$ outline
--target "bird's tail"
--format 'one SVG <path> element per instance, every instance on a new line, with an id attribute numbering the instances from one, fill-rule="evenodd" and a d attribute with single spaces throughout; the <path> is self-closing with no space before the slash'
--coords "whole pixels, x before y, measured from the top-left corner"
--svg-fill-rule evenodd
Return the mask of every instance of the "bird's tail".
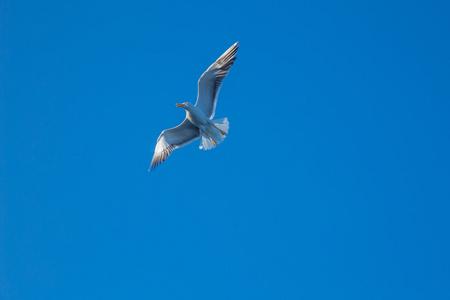
<path id="1" fill-rule="evenodd" d="M 226 133 L 228 133 L 229 127 L 229 122 L 227 118 L 224 118 L 220 119 L 212 120 L 212 122 L 216 128 L 217 128 L 222 131 Z"/>
<path id="2" fill-rule="evenodd" d="M 214 148 L 215 146 L 223 141 L 227 134 L 229 129 L 229 123 L 227 118 L 221 118 L 223 119 L 212 120 L 213 125 L 218 129 L 217 133 L 213 136 L 209 136 L 203 132 L 201 134 L 201 138 L 200 149 L 207 150 Z"/>

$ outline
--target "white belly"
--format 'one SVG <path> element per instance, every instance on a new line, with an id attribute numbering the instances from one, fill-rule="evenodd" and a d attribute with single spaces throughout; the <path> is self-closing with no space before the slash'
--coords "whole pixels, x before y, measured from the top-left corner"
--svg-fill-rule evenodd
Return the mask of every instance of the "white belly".
<path id="1" fill-rule="evenodd" d="M 222 135 L 220 132 L 220 130 L 215 127 L 209 118 L 205 116 L 202 112 L 195 107 L 193 107 L 188 110 L 186 110 L 187 114 L 187 118 L 204 133 L 208 136 L 213 139 L 217 142 L 221 142 L 223 139 Z"/>

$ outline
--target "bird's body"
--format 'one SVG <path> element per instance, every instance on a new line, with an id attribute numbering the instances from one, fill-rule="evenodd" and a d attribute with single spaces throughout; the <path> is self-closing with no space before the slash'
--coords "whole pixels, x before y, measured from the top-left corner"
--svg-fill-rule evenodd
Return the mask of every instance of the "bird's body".
<path id="1" fill-rule="evenodd" d="M 205 114 L 196 107 L 190 103 L 188 103 L 183 107 L 186 111 L 186 118 L 202 131 L 205 132 L 212 128 L 212 124 L 209 118 L 205 116 Z"/>
<path id="2" fill-rule="evenodd" d="M 186 111 L 186 118 L 197 127 L 200 131 L 201 135 L 208 137 L 210 139 L 214 146 L 219 143 L 223 141 L 224 136 L 226 136 L 226 132 L 218 128 L 209 118 L 205 116 L 203 112 L 195 106 L 190 103 L 186 103 L 184 107 Z"/>
<path id="3" fill-rule="evenodd" d="M 229 128 L 229 123 L 227 118 L 212 120 L 214 116 L 218 96 L 223 80 L 234 62 L 236 53 L 239 45 L 236 43 L 223 54 L 203 73 L 198 82 L 198 95 L 196 105 L 186 102 L 181 104 L 177 103 L 177 107 L 183 107 L 186 111 L 186 117 L 184 121 L 176 127 L 163 131 L 158 139 L 154 154 L 149 170 L 154 168 L 167 158 L 172 152 L 175 149 L 185 146 L 201 137 L 200 149 L 208 150 L 213 148 L 224 140 Z"/>

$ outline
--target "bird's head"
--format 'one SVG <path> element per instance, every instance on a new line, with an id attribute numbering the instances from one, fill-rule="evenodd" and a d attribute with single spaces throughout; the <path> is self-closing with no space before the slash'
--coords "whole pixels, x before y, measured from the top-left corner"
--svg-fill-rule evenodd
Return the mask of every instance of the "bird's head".
<path id="1" fill-rule="evenodd" d="M 176 106 L 179 107 L 186 109 L 187 108 L 191 106 L 192 106 L 192 104 L 188 102 L 183 102 L 185 103 L 176 103 Z"/>

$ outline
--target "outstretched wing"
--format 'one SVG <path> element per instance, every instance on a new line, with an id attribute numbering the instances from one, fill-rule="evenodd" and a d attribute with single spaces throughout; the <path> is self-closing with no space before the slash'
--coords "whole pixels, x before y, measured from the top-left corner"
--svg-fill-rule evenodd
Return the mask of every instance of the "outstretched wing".
<path id="1" fill-rule="evenodd" d="M 163 131 L 158 138 L 157 143 L 151 164 L 149 168 L 149 171 L 153 169 L 169 157 L 173 150 L 184 146 L 198 139 L 200 135 L 199 129 L 186 118 L 181 124 L 176 127 L 169 129 Z"/>
<path id="2" fill-rule="evenodd" d="M 235 56 L 239 47 L 239 43 L 237 42 L 226 51 L 203 73 L 198 82 L 198 97 L 195 106 L 201 110 L 205 115 L 211 119 L 214 117 L 217 99 L 223 80 L 228 73 L 236 58 Z"/>

